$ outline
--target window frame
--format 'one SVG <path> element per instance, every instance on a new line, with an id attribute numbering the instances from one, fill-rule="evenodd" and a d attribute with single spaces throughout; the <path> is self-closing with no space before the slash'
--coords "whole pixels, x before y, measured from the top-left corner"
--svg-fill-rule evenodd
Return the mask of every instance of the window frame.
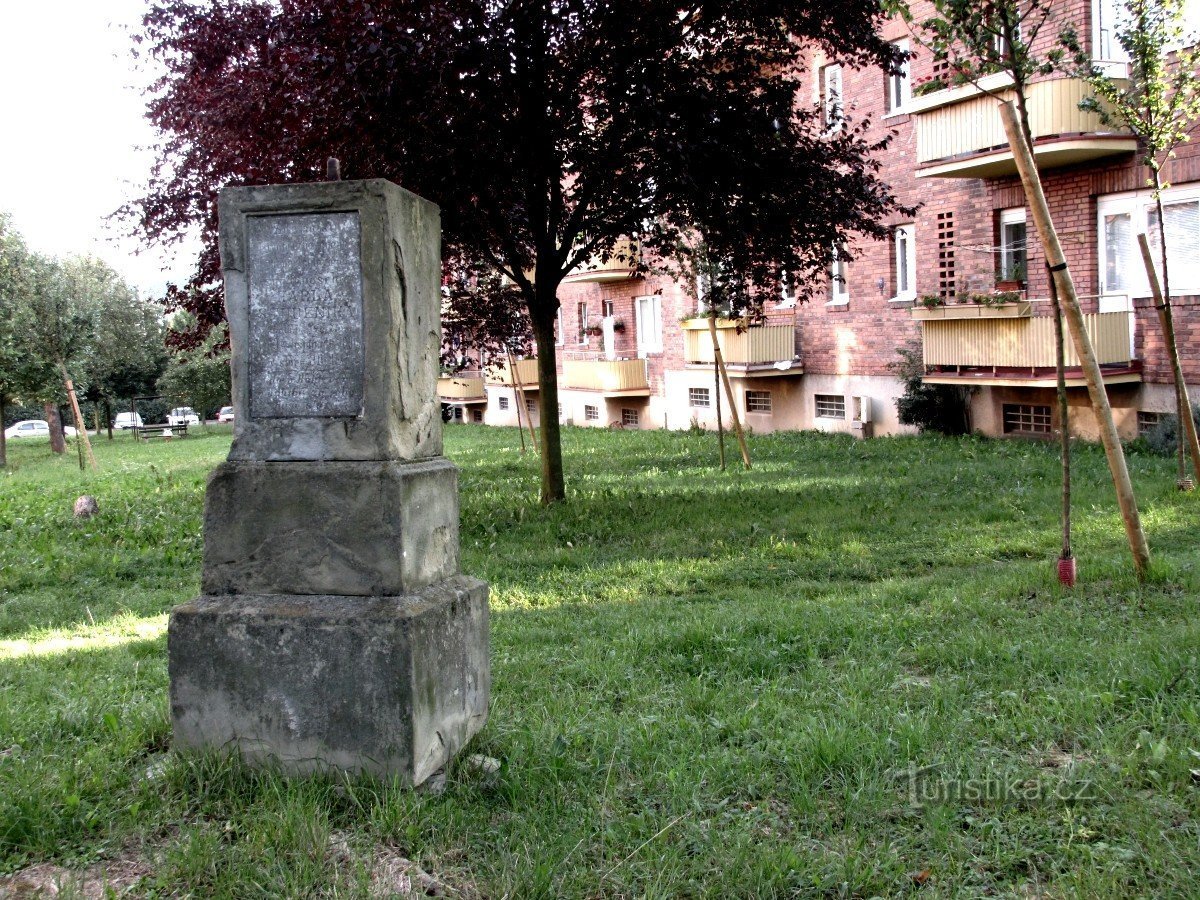
<path id="1" fill-rule="evenodd" d="M 916 232 L 915 223 L 903 223 L 893 228 L 892 260 L 895 294 L 888 302 L 912 302 L 918 296 L 916 282 L 917 271 L 916 262 Z M 900 280 L 902 259 L 901 254 L 901 241 L 903 237 L 907 245 L 904 252 L 903 262 L 908 272 L 909 287 L 902 290 Z"/>
<path id="2" fill-rule="evenodd" d="M 747 414 L 773 414 L 773 399 L 771 390 L 751 389 L 746 389 L 744 395 L 744 403 Z"/>
<path id="3" fill-rule="evenodd" d="M 599 408 L 597 405 L 589 404 L 584 404 L 584 421 L 599 421 Z"/>
<path id="4" fill-rule="evenodd" d="M 913 98 L 912 90 L 911 71 L 909 65 L 910 60 L 906 60 L 898 73 L 887 73 L 887 115 L 899 115 L 905 113 Z M 910 51 L 910 41 L 906 38 L 890 42 L 893 46 L 902 51 L 906 52 Z"/>
<path id="5" fill-rule="evenodd" d="M 634 298 L 635 330 L 638 357 L 644 357 L 650 354 L 660 354 L 664 352 L 663 335 L 662 300 L 661 295 L 642 295 Z M 650 313 L 645 312 L 646 306 L 650 306 Z M 647 329 L 647 325 L 653 326 Z"/>
<path id="6" fill-rule="evenodd" d="M 1023 252 L 1021 264 L 1025 270 L 1025 275 L 1021 280 L 1028 281 L 1028 218 L 1026 208 L 1022 206 L 1002 209 L 999 216 L 999 239 L 1000 256 L 999 279 L 1008 280 L 1010 272 L 1015 271 L 1015 264 L 1012 259 L 1015 245 L 1011 247 L 1007 240 L 1006 227 L 1019 224 L 1025 226 L 1025 245 L 1019 249 Z"/>
<path id="7" fill-rule="evenodd" d="M 689 408 L 698 409 L 712 409 L 712 397 L 710 388 L 706 387 L 688 386 L 688 402 Z M 703 402 L 700 402 L 701 396 L 701 391 L 703 394 Z"/>
<path id="8" fill-rule="evenodd" d="M 1151 294 L 1136 238 L 1137 233 L 1144 231 L 1153 242 L 1149 229 L 1150 215 L 1154 208 L 1154 202 L 1149 189 L 1097 197 L 1096 218 L 1097 240 L 1097 285 L 1101 296 L 1124 296 L 1130 298 L 1148 298 Z M 1119 287 L 1111 287 L 1108 280 L 1107 265 L 1109 246 L 1105 230 L 1106 217 L 1128 215 L 1130 244 L 1126 249 L 1130 263 L 1120 269 L 1128 275 L 1127 283 Z M 1164 207 L 1185 204 L 1200 204 L 1200 183 L 1193 183 L 1167 189 L 1162 197 Z M 1200 295 L 1200 265 L 1195 265 L 1191 281 L 1182 280 L 1178 267 L 1172 267 L 1172 297 Z M 1197 227 L 1197 240 L 1200 240 L 1200 223 Z M 1176 263 L 1174 257 L 1168 262 Z"/>
<path id="9" fill-rule="evenodd" d="M 578 345 L 587 345 L 589 342 L 589 337 L 587 333 L 589 314 L 588 301 L 577 301 L 577 308 L 578 329 L 577 338 Z"/>
<path id="10" fill-rule="evenodd" d="M 842 251 L 835 245 L 831 252 L 830 275 L 830 299 L 824 304 L 828 307 L 847 306 L 850 300 L 850 296 L 848 280 L 848 259 L 843 258 Z M 842 270 L 839 277 L 839 268 Z"/>
<path id="11" fill-rule="evenodd" d="M 826 419 L 836 421 L 845 421 L 847 408 L 845 395 L 814 394 L 814 417 L 818 419 Z M 839 405 L 841 409 L 841 415 L 833 414 L 828 410 L 836 409 Z M 827 412 L 822 411 L 823 404 Z"/>
<path id="12" fill-rule="evenodd" d="M 823 112 L 823 120 L 827 131 L 833 133 L 842 131 L 845 127 L 845 101 L 844 72 L 841 63 L 829 63 L 820 67 L 820 99 Z M 836 76 L 833 80 L 836 85 L 836 89 L 831 90 L 831 76 Z"/>

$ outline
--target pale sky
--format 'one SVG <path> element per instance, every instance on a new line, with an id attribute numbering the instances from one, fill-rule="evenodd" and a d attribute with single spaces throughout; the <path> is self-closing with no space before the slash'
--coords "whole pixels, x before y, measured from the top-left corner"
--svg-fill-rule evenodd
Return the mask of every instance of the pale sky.
<path id="1" fill-rule="evenodd" d="M 46 0 L 34 3 L 0 0 L 0 209 L 11 213 L 15 225 L 33 249 L 54 255 L 93 254 L 105 260 L 144 293 L 158 295 L 167 280 L 184 278 L 191 270 L 197 244 L 193 241 L 176 252 L 146 247 L 103 220 L 126 200 L 139 195 L 153 158 L 147 148 L 156 136 L 142 115 L 143 105 L 138 88 L 147 76 L 134 71 L 127 28 L 137 24 L 149 0 Z"/>

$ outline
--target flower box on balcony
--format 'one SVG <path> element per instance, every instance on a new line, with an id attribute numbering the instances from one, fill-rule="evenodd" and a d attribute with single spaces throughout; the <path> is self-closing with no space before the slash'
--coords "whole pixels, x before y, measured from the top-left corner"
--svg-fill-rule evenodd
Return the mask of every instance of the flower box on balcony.
<path id="1" fill-rule="evenodd" d="M 919 321 L 944 319 L 1009 318 L 1029 317 L 1032 313 L 1032 307 L 1029 300 L 992 305 L 969 303 L 927 307 L 915 306 L 910 309 L 912 318 Z"/>

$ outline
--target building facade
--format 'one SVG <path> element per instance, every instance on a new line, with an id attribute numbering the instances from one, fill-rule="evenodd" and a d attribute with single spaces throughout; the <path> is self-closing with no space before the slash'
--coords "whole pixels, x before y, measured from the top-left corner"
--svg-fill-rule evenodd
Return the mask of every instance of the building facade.
<path id="1" fill-rule="evenodd" d="M 871 140 L 894 133 L 880 173 L 903 205 L 919 208 L 914 217 L 892 221 L 889 241 L 863 241 L 848 260 L 832 258 L 826 296 L 769 303 L 764 322 L 744 329 L 723 321 L 718 334 L 742 421 L 756 431 L 815 429 L 868 435 L 902 433 L 895 404 L 903 389 L 894 369 L 901 348 L 919 346 L 927 382 L 967 387 L 972 429 L 990 435 L 1050 435 L 1057 427 L 1053 330 L 1044 259 L 994 98 L 975 85 L 956 86 L 913 37 L 906 22 L 889 22 L 884 37 L 915 53 L 904 75 L 848 66 L 814 52 L 806 61 L 809 102 L 823 106 L 831 128 L 840 118 L 871 121 Z M 1035 155 L 1122 435 L 1128 438 L 1175 410 L 1173 378 L 1135 238 L 1157 221 L 1135 139 L 1078 106 L 1090 92 L 1081 80 L 1056 74 L 1037 78 L 1027 93 Z M 711 334 L 690 291 L 664 277 L 642 277 L 631 263 L 636 243 L 610 260 L 570 275 L 562 286 L 557 353 L 562 421 L 581 426 L 672 429 L 715 426 L 718 403 Z M 1195 397 L 1200 387 L 1200 147 L 1193 141 L 1167 164 L 1164 208 L 1177 336 L 1186 380 Z M 538 423 L 549 411 L 540 408 L 533 359 L 442 380 L 442 396 L 456 418 L 489 424 Z M 1056 40 L 1059 24 L 1070 21 L 1094 59 L 1117 77 L 1128 69 L 1112 33 L 1115 0 L 1062 0 L 1044 40 Z M 1067 360 L 1071 430 L 1082 438 L 1096 438 L 1097 428 L 1081 370 L 1068 339 Z M 1005 75 L 987 77 L 981 87 L 1005 95 Z M 1188 14 L 1200 28 L 1200 2 Z M 915 22 L 933 12 L 915 5 Z"/>

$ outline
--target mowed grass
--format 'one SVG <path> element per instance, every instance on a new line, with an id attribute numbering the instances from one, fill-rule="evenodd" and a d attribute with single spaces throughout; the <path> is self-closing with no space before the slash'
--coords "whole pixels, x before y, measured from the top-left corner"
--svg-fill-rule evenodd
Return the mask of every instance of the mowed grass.
<path id="1" fill-rule="evenodd" d="M 446 452 L 461 466 L 463 569 L 492 583 L 492 718 L 469 750 L 501 761 L 494 775 L 458 759 L 440 796 L 364 780 L 291 780 L 215 758 L 170 753 L 165 642 L 166 611 L 198 592 L 204 476 L 228 451 L 229 434 L 213 431 L 166 444 L 98 441 L 101 473 L 80 475 L 74 457 L 52 459 L 44 445 L 10 446 L 12 469 L 0 475 L 0 873 L 50 861 L 76 871 L 136 860 L 145 868 L 134 895 L 212 897 L 387 896 L 380 858 L 412 859 L 455 894 L 490 897 L 1196 896 L 1200 891 L 1200 496 L 1176 493 L 1171 460 L 1130 456 L 1156 567 L 1147 584 L 1136 583 L 1102 454 L 1092 446 L 1076 453 L 1076 546 L 1082 584 L 1068 591 L 1056 584 L 1058 464 L 1055 446 L 1030 442 L 912 438 L 860 441 L 808 433 L 752 437 L 753 471 L 716 472 L 714 435 L 566 430 L 564 440 L 571 501 L 546 511 L 537 505 L 537 457 L 520 454 L 515 430 L 448 427 Z M 76 523 L 70 505 L 84 491 L 99 497 L 100 517 Z"/>

